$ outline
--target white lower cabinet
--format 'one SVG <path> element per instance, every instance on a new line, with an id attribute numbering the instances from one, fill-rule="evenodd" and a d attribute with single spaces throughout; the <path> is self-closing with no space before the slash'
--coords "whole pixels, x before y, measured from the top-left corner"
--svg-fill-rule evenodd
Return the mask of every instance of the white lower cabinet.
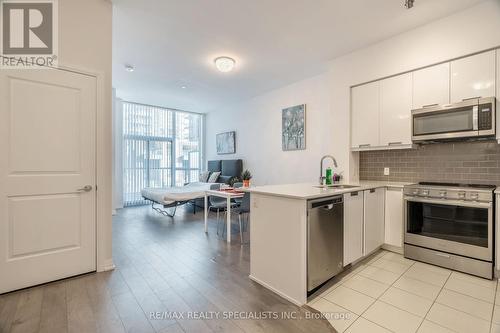
<path id="1" fill-rule="evenodd" d="M 404 220 L 403 197 L 403 188 L 396 187 L 380 188 L 352 192 L 344 194 L 344 226 L 343 265 L 346 266 L 364 257 L 369 255 L 384 244 L 401 248 L 403 245 Z"/>
<path id="2" fill-rule="evenodd" d="M 385 207 L 384 203 L 385 199 L 385 188 L 375 188 L 377 189 L 364 190 L 364 255 L 367 255 L 379 248 L 384 242 L 384 232 L 385 226 L 384 211 Z"/>
<path id="3" fill-rule="evenodd" d="M 392 246 L 399 247 L 403 247 L 403 231 L 404 221 L 403 198 L 403 188 L 392 188 L 390 187 L 386 189 L 385 200 L 385 244 Z"/>
<path id="4" fill-rule="evenodd" d="M 495 262 L 496 260 L 495 266 L 497 270 L 500 270 L 500 237 L 496 237 L 495 244 L 495 249 L 496 247 L 495 254 Z M 500 221 L 500 194 L 497 193 L 496 196 L 496 221 Z M 496 223 L 496 229 L 495 231 L 496 235 L 500 235 L 500 223 Z"/>
<path id="5" fill-rule="evenodd" d="M 364 218 L 363 214 L 364 196 L 363 190 L 344 194 L 344 244 L 343 265 L 345 266 L 363 257 L 363 226 Z"/>

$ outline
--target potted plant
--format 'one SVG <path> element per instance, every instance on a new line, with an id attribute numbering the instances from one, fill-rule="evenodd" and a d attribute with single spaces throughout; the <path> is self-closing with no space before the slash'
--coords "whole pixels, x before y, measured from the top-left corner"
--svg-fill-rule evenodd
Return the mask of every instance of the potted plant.
<path id="1" fill-rule="evenodd" d="M 241 175 L 241 177 L 243 181 L 243 186 L 245 187 L 249 187 L 250 185 L 250 180 L 252 179 L 252 175 L 248 169 L 246 169 Z"/>
<path id="2" fill-rule="evenodd" d="M 233 187 L 235 183 L 240 182 L 241 182 L 241 181 L 240 177 L 234 176 L 236 177 L 232 177 L 229 181 L 230 182 L 228 182 L 231 187 Z"/>

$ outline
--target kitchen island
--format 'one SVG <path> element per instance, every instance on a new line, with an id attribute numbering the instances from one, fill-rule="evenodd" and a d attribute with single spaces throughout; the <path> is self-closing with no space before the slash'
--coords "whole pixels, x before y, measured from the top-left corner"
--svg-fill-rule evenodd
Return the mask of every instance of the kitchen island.
<path id="1" fill-rule="evenodd" d="M 295 304 L 301 306 L 307 303 L 307 220 L 308 204 L 309 200 L 331 197 L 353 192 L 361 193 L 366 192 L 384 191 L 387 187 L 400 189 L 408 183 L 380 182 L 368 181 L 348 184 L 355 187 L 337 188 L 321 188 L 313 184 L 295 184 L 260 186 L 250 188 L 245 190 L 251 193 L 250 236 L 250 279 L 273 291 Z M 384 201 L 378 211 L 384 212 Z M 358 211 L 357 215 L 364 216 L 363 212 Z M 382 218 L 382 241 L 384 231 Z M 355 233 L 363 240 L 360 232 Z M 374 251 L 362 254 L 368 255 Z M 365 208 L 361 204 L 361 211 Z"/>

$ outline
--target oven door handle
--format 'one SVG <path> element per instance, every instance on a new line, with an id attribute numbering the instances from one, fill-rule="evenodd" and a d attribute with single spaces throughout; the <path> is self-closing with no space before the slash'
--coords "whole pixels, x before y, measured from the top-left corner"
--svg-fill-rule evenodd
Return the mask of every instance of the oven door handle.
<path id="1" fill-rule="evenodd" d="M 490 202 L 463 201 L 461 200 L 447 200 L 443 199 L 439 200 L 420 198 L 406 196 L 404 201 L 419 202 L 423 203 L 440 204 L 446 205 L 461 206 L 483 208 L 492 208 L 492 203 Z"/>

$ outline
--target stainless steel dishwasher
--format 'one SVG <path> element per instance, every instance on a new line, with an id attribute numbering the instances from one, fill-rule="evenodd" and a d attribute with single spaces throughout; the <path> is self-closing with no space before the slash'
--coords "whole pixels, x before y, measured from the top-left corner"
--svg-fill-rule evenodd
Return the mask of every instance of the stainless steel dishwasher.
<path id="1" fill-rule="evenodd" d="M 308 292 L 316 288 L 343 270 L 343 195 L 318 199 L 308 201 L 307 224 L 307 288 Z"/>

